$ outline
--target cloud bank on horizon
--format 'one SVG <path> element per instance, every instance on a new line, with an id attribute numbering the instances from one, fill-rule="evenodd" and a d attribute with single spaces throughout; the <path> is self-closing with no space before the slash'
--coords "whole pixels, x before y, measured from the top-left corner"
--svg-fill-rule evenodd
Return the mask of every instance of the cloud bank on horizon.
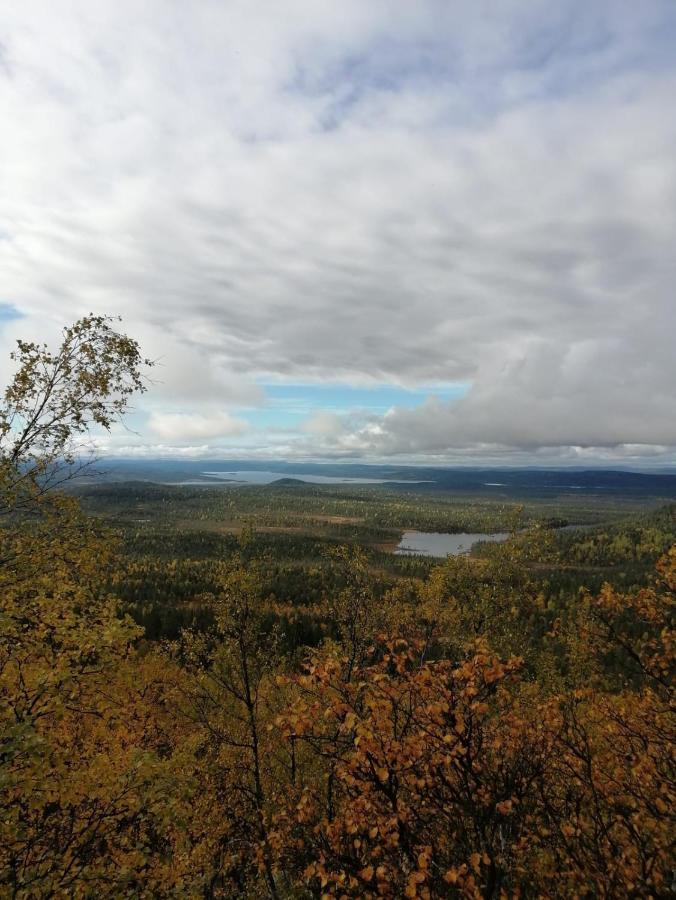
<path id="1" fill-rule="evenodd" d="M 16 336 L 53 339 L 62 325 L 89 311 L 120 314 L 127 329 L 161 365 L 131 424 L 137 435 L 119 430 L 101 445 L 116 453 L 401 458 L 417 461 L 674 463 L 676 456 L 676 6 L 671 0 L 458 1 L 448 0 L 301 0 L 99 1 L 25 2 L 5 7 L 0 25 L 0 333 L 3 367 Z"/>

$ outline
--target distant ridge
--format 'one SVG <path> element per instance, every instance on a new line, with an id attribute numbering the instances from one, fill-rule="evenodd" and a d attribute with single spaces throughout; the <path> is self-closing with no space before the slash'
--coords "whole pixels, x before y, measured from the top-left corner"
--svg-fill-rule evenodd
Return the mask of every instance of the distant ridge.
<path id="1" fill-rule="evenodd" d="M 285 461 L 138 459 L 104 459 L 97 462 L 95 472 L 79 481 L 80 485 L 103 483 L 142 481 L 160 484 L 181 484 L 209 488 L 217 487 L 234 489 L 239 482 L 205 477 L 205 469 L 223 468 L 224 473 L 268 471 L 272 468 L 281 475 L 268 485 L 278 487 L 303 485 L 321 488 L 303 476 L 328 476 L 332 478 L 367 478 L 384 480 L 387 484 L 368 485 L 369 489 L 418 493 L 451 492 L 498 498 L 554 497 L 559 495 L 646 496 L 667 500 L 676 500 L 676 472 L 640 472 L 618 469 L 572 469 L 455 467 L 354 463 L 305 463 Z M 359 484 L 333 484 L 334 489 L 363 489 Z"/>

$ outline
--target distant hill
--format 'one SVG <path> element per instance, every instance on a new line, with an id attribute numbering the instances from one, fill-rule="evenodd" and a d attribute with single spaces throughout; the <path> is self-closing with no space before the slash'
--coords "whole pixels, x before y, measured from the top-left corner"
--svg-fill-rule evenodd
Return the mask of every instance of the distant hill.
<path id="1" fill-rule="evenodd" d="M 375 490 L 414 492 L 418 493 L 441 492 L 465 493 L 495 498 L 555 497 L 561 495 L 577 495 L 651 497 L 676 501 L 676 473 L 593 469 L 485 468 L 416 466 L 356 463 L 308 463 L 270 460 L 260 461 L 234 460 L 140 460 L 104 459 L 97 463 L 96 472 L 87 477 L 85 484 L 139 481 L 232 489 L 237 480 L 226 480 L 230 473 L 275 471 L 281 475 L 272 484 L 278 486 L 307 484 L 303 476 L 322 476 L 339 479 L 344 478 L 380 479 L 387 483 L 367 486 Z M 224 476 L 219 479 L 206 476 L 205 471 L 221 470 Z M 334 485 L 341 489 L 356 489 L 356 484 Z"/>

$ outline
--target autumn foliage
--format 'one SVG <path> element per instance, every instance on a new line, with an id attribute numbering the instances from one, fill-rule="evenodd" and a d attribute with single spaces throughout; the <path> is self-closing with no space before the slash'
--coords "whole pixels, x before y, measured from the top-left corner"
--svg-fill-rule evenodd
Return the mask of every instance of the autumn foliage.
<path id="1" fill-rule="evenodd" d="M 606 585 L 597 596 L 584 595 L 568 620 L 551 619 L 528 575 L 526 544 L 504 548 L 480 564 L 449 560 L 424 581 L 376 597 L 363 554 L 342 549 L 335 555 L 343 586 L 326 606 L 334 637 L 300 657 L 284 653 L 278 606 L 266 596 L 258 566 L 244 550 L 212 565 L 214 628 L 161 646 L 147 644 L 139 627 L 121 613 L 111 589 L 119 564 L 114 536 L 82 513 L 74 499 L 47 488 L 89 421 L 109 425 L 140 381 L 141 358 L 134 343 L 113 332 L 110 321 L 90 318 L 66 333 L 61 355 L 22 344 L 23 366 L 5 398 L 2 466 L 3 518 L 0 541 L 0 895 L 11 897 L 576 897 L 667 897 L 674 889 L 674 603 L 676 547 L 660 560 L 652 585 L 626 594 Z M 67 399 L 83 401 L 73 419 Z"/>
<path id="2" fill-rule="evenodd" d="M 614 640 L 623 646 L 647 677 L 640 688 L 611 692 L 584 687 L 565 694 L 547 694 L 523 679 L 523 659 L 499 660 L 481 638 L 461 661 L 421 662 L 416 643 L 384 639 L 373 648 L 374 662 L 345 681 L 345 660 L 338 654 L 320 654 L 294 682 L 296 697 L 277 723 L 313 776 L 297 782 L 293 806 L 279 815 L 277 841 L 288 866 L 298 865 L 298 877 L 330 896 L 439 897 L 453 890 L 464 896 L 534 895 L 661 895 L 669 889 L 673 828 L 673 700 L 669 685 L 674 652 L 667 616 L 673 605 L 674 553 L 660 564 L 661 584 L 633 596 L 621 596 L 608 589 L 591 602 L 598 642 L 588 644 L 589 653 L 603 653 Z M 643 633 L 633 642 L 626 629 L 636 616 L 654 635 Z"/>

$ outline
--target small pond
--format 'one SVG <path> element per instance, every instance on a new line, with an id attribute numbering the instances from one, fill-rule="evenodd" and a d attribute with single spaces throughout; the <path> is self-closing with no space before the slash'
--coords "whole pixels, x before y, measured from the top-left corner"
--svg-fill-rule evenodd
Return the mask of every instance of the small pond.
<path id="1" fill-rule="evenodd" d="M 455 556 L 469 553 L 474 544 L 481 541 L 490 542 L 501 542 L 509 538 L 509 533 L 495 533 L 491 534 L 479 533 L 459 533 L 455 534 L 443 533 L 430 533 L 414 531 L 406 531 L 394 553 L 401 555 L 419 555 L 443 558 L 449 555 Z"/>

